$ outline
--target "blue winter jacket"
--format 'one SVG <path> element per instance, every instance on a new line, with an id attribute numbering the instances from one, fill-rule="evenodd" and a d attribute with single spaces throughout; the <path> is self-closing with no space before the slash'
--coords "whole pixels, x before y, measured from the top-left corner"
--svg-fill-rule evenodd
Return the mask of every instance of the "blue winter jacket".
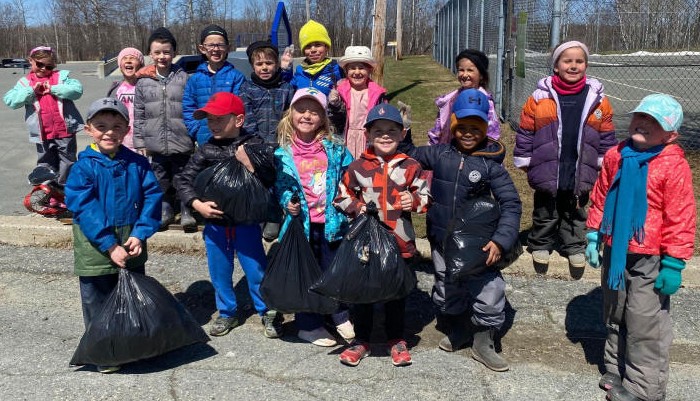
<path id="1" fill-rule="evenodd" d="M 427 232 L 430 242 L 441 245 L 447 232 L 447 226 L 464 200 L 477 196 L 492 196 L 500 206 L 501 216 L 496 230 L 491 239 L 505 250 L 511 249 L 518 238 L 522 206 L 518 193 L 510 176 L 502 165 L 505 154 L 505 147 L 499 142 L 489 138 L 484 146 L 470 154 L 461 153 L 451 144 L 443 144 L 413 148 L 408 154 L 420 163 L 427 170 L 433 170 L 431 189 L 433 201 L 427 215 Z"/>
<path id="2" fill-rule="evenodd" d="M 207 142 L 211 136 L 206 119 L 198 120 L 194 119 L 193 115 L 194 111 L 205 106 L 212 94 L 218 92 L 229 92 L 239 95 L 241 85 L 246 81 L 245 76 L 227 61 L 224 64 L 215 74 L 208 70 L 208 62 L 204 61 L 198 67 L 195 73 L 191 75 L 188 81 L 183 95 L 182 104 L 184 121 L 190 136 L 200 146 Z"/>
<path id="3" fill-rule="evenodd" d="M 332 201 L 338 195 L 338 185 L 344 173 L 353 159 L 349 151 L 344 145 L 324 139 L 323 143 L 328 161 L 328 166 L 326 178 L 326 195 L 327 203 L 325 211 L 325 225 L 324 236 L 327 241 L 332 242 L 342 239 L 348 227 L 348 221 L 346 216 L 332 205 Z M 287 146 L 278 148 L 275 152 L 275 165 L 277 177 L 275 184 L 275 192 L 280 205 L 285 211 L 295 191 L 300 195 L 301 211 L 299 216 L 303 221 L 305 233 L 309 238 L 310 228 L 310 222 L 308 206 L 306 201 L 298 172 L 291 153 L 291 149 Z M 279 239 L 282 239 L 292 218 L 291 214 L 286 214 L 279 233 Z"/>
<path id="4" fill-rule="evenodd" d="M 265 88 L 251 81 L 246 81 L 241 86 L 241 92 L 240 96 L 244 103 L 245 107 L 245 119 L 243 127 L 243 132 L 255 134 L 259 136 L 269 143 L 277 143 L 276 132 L 277 134 L 277 126 L 285 111 L 289 108 L 294 93 L 294 89 L 288 82 L 280 81 L 279 86 L 272 88 Z"/>
<path id="5" fill-rule="evenodd" d="M 67 207 L 73 214 L 73 221 L 82 235 L 96 251 L 105 254 L 114 244 L 120 244 L 127 238 L 120 238 L 120 230 L 125 227 L 130 231 L 124 237 L 134 236 L 145 244 L 145 240 L 157 232 L 160 226 L 162 193 L 160 186 L 146 158 L 122 146 L 113 159 L 89 147 L 78 155 L 78 160 L 72 167 L 65 186 L 65 199 Z M 81 275 L 99 275 L 107 272 L 98 273 L 82 272 L 80 266 L 85 270 L 106 269 L 111 267 L 100 264 L 91 266 L 83 260 L 76 260 L 76 274 Z M 84 249 L 86 244 L 80 244 Z"/>
<path id="6" fill-rule="evenodd" d="M 344 78 L 344 72 L 335 59 L 330 62 L 321 71 L 314 75 L 309 74 L 304 68 L 304 63 L 296 67 L 293 76 L 291 69 L 282 70 L 283 78 L 288 81 L 296 90 L 303 88 L 313 87 L 319 90 L 328 96 L 332 88 L 336 86 L 337 81 Z"/>

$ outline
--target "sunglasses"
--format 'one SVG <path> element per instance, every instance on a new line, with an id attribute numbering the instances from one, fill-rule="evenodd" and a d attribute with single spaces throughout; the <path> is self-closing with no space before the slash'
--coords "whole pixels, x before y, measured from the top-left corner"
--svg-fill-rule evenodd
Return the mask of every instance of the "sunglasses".
<path id="1" fill-rule="evenodd" d="M 52 64 L 46 64 L 41 62 L 35 61 L 35 64 L 38 69 L 45 69 L 49 71 L 53 70 L 56 66 Z"/>

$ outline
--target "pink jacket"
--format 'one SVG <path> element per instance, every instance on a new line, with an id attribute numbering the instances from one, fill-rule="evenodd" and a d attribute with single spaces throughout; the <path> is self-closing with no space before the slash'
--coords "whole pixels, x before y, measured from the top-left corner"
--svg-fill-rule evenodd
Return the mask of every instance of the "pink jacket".
<path id="1" fill-rule="evenodd" d="M 691 171 L 682 149 L 677 144 L 670 144 L 665 147 L 661 153 L 649 162 L 647 181 L 647 196 L 648 208 L 644 228 L 645 235 L 642 243 L 638 243 L 634 238 L 629 241 L 628 252 L 649 255 L 667 255 L 680 259 L 690 259 L 693 254 L 694 238 L 696 230 L 696 211 Z M 609 149 L 604 156 L 602 169 L 592 191 L 587 226 L 593 229 L 599 229 L 602 219 L 605 199 L 612 181 L 621 165 L 621 150 L 627 142 L 623 142 L 616 147 Z M 610 245 L 610 238 L 607 238 L 606 244 Z"/>
<path id="2" fill-rule="evenodd" d="M 450 117 L 452 105 L 458 94 L 461 89 L 458 89 L 447 94 L 441 96 L 436 99 L 435 103 L 438 109 L 438 112 L 434 127 L 428 131 L 428 144 L 430 145 L 446 143 L 450 143 L 452 139 L 452 135 L 450 129 Z M 495 140 L 500 139 L 500 123 L 497 116 L 491 94 L 482 87 L 478 87 L 479 91 L 487 95 L 489 99 L 489 112 L 488 116 L 489 120 L 488 125 L 487 136 Z"/>
<path id="3" fill-rule="evenodd" d="M 352 114 L 351 89 L 351 85 L 347 79 L 340 80 L 337 86 L 337 90 L 346 107 L 346 118 L 345 131 L 343 134 L 344 137 L 349 127 L 349 119 Z M 365 114 L 368 114 L 369 110 L 381 102 L 382 97 L 386 94 L 386 89 L 382 87 L 375 82 L 370 80 L 368 84 L 368 109 Z"/>

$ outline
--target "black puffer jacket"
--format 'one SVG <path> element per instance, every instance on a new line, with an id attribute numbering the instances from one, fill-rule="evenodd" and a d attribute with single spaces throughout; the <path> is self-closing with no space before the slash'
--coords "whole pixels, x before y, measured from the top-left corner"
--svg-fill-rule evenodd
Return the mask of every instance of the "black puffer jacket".
<path id="1" fill-rule="evenodd" d="M 452 144 L 445 144 L 412 148 L 408 154 L 419 162 L 427 170 L 433 170 L 431 189 L 433 201 L 427 215 L 427 231 L 429 239 L 433 244 L 442 244 L 446 234 L 447 226 L 455 210 L 459 210 L 460 204 L 470 198 L 491 194 L 500 206 L 501 215 L 497 229 L 491 239 L 505 250 L 510 249 L 518 238 L 522 206 L 518 193 L 509 174 L 502 165 L 505 154 L 505 147 L 498 141 L 489 139 L 482 147 L 471 154 L 460 153 Z"/>
<path id="2" fill-rule="evenodd" d="M 276 178 L 273 155 L 277 145 L 265 143 L 263 139 L 256 135 L 245 135 L 239 137 L 227 139 L 218 139 L 210 138 L 208 142 L 198 148 L 180 174 L 174 178 L 174 185 L 182 202 L 191 207 L 192 202 L 199 198 L 194 188 L 194 182 L 198 175 L 207 168 L 229 158 L 235 158 L 235 153 L 239 145 L 245 144 L 245 148 L 254 167 L 256 175 L 266 187 L 272 187 Z M 222 222 L 214 220 L 210 223 L 218 224 Z"/>

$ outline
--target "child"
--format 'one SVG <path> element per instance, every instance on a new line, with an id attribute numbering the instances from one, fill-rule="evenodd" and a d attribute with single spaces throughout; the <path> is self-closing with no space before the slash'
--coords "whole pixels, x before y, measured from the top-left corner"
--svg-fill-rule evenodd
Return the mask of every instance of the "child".
<path id="1" fill-rule="evenodd" d="M 340 59 L 339 63 L 345 74 L 346 78 L 338 82 L 337 89 L 339 103 L 344 104 L 347 116 L 343 124 L 343 129 L 336 130 L 344 139 L 346 145 L 355 159 L 359 158 L 367 147 L 367 139 L 364 126 L 369 110 L 381 103 L 385 103 L 386 89 L 371 80 L 370 75 L 376 65 L 376 61 L 372 57 L 370 48 L 364 46 L 350 46 L 345 49 L 345 55 Z M 332 94 L 329 98 L 330 110 L 335 106 Z"/>
<path id="2" fill-rule="evenodd" d="M 127 108 L 130 117 L 130 121 L 133 121 L 135 88 L 137 80 L 136 74 L 138 70 L 142 68 L 144 64 L 144 58 L 142 53 L 136 48 L 128 47 L 121 50 L 117 58 L 119 68 L 123 76 L 122 81 L 114 81 L 107 93 L 107 97 L 114 97 L 120 100 Z M 124 139 L 122 144 L 132 150 L 135 150 L 133 143 L 133 128 L 129 126 L 129 131 Z"/>
<path id="3" fill-rule="evenodd" d="M 225 29 L 217 25 L 209 25 L 203 29 L 200 35 L 200 42 L 198 49 L 204 60 L 198 67 L 196 71 L 188 80 L 182 100 L 183 116 L 190 136 L 200 146 L 207 142 L 211 135 L 205 120 L 198 120 L 193 117 L 194 111 L 204 106 L 213 93 L 227 91 L 239 95 L 241 86 L 246 80 L 244 75 L 231 64 L 227 60 L 229 48 L 229 39 Z"/>
<path id="4" fill-rule="evenodd" d="M 241 86 L 241 97 L 247 111 L 243 130 L 250 133 L 255 133 L 269 143 L 277 143 L 277 126 L 284 112 L 289 108 L 294 92 L 294 88 L 282 79 L 281 72 L 279 68 L 279 54 L 276 46 L 268 40 L 255 42 L 248 46 L 246 53 L 253 70 L 250 76 L 250 81 L 245 81 Z"/>
<path id="5" fill-rule="evenodd" d="M 118 268 L 124 268 L 144 274 L 147 257 L 146 240 L 158 230 L 160 221 L 162 192 L 155 176 L 146 158 L 133 152 L 121 144 L 129 129 L 129 112 L 119 100 L 112 98 L 102 98 L 92 103 L 88 111 L 85 132 L 92 137 L 92 144 L 79 154 L 79 159 L 72 167 L 65 187 L 66 203 L 73 216 L 74 273 L 79 277 L 83 316 L 86 330 L 99 313 L 118 281 Z M 119 370 L 119 366 L 97 366 L 100 373 L 109 373 Z"/>
<path id="6" fill-rule="evenodd" d="M 696 212 L 691 171 L 682 149 L 676 142 L 683 119 L 682 107 L 676 100 L 664 93 L 646 96 L 635 109 L 629 127 L 630 138 L 605 154 L 601 172 L 591 193 L 591 205 L 587 222 L 589 229 L 586 256 L 591 266 L 599 267 L 599 245 L 604 243 L 602 281 L 605 322 L 608 332 L 604 355 L 606 371 L 598 384 L 608 392 L 609 400 L 664 400 L 669 371 L 669 351 L 673 337 L 670 313 L 670 298 L 680 287 L 685 261 L 692 257 L 696 227 Z"/>
<path id="7" fill-rule="evenodd" d="M 181 174 L 176 177 L 175 183 L 183 203 L 199 212 L 207 220 L 203 234 L 207 254 L 210 277 L 215 290 L 217 307 L 219 315 L 208 332 L 213 336 L 224 336 L 239 324 L 237 316 L 237 305 L 232 278 L 234 265 L 233 259 L 236 254 L 247 279 L 249 291 L 256 310 L 260 315 L 265 328 L 264 335 L 269 338 L 277 338 L 282 334 L 281 315 L 267 308 L 260 294 L 259 288 L 262 280 L 266 264 L 266 258 L 261 238 L 260 224 L 234 225 L 222 218 L 224 214 L 213 201 L 200 199 L 194 189 L 194 182 L 198 174 L 208 167 L 235 156 L 239 160 L 265 183 L 272 185 L 275 178 L 273 170 L 272 148 L 268 147 L 269 151 L 268 166 L 252 166 L 245 155 L 238 154 L 244 147 L 257 147 L 264 142 L 255 135 L 240 136 L 240 129 L 244 123 L 245 113 L 242 100 L 230 92 L 219 92 L 212 95 L 204 107 L 195 111 L 193 115 L 194 119 L 206 119 L 212 136 L 207 143 L 199 146 Z"/>
<path id="8" fill-rule="evenodd" d="M 174 219 L 175 211 L 173 206 L 176 199 L 175 190 L 172 184 L 173 177 L 179 173 L 188 161 L 194 149 L 193 139 L 189 136 L 183 120 L 182 97 L 188 77 L 186 72 L 171 63 L 176 54 L 177 44 L 169 30 L 161 27 L 153 31 L 148 41 L 148 49 L 154 64 L 143 68 L 137 74 L 139 78 L 136 87 L 134 106 L 134 146 L 141 154 L 149 156 L 151 165 L 164 193 L 164 199 L 162 207 L 161 228 L 166 228 Z M 188 207 L 181 207 L 181 225 L 188 230 L 197 225 Z"/>
<path id="9" fill-rule="evenodd" d="M 500 124 L 491 95 L 488 91 L 489 77 L 489 61 L 487 56 L 481 51 L 470 49 L 466 49 L 457 55 L 456 59 L 457 73 L 457 78 L 461 88 L 437 98 L 435 102 L 438 112 L 434 127 L 428 131 L 429 145 L 440 144 L 449 144 L 452 140 L 452 135 L 450 129 L 450 118 L 452 105 L 460 92 L 466 89 L 477 89 L 486 95 L 489 100 L 488 127 L 487 135 L 497 141 L 500 137 Z"/>
<path id="10" fill-rule="evenodd" d="M 391 228 L 401 251 L 401 256 L 407 260 L 416 255 L 415 234 L 412 225 L 410 212 L 424 213 L 427 209 L 430 198 L 427 182 L 419 163 L 402 153 L 397 152 L 398 146 L 406 133 L 399 110 L 388 104 L 381 104 L 370 109 L 365 126 L 370 144 L 369 148 L 361 154 L 361 158 L 351 163 L 339 186 L 338 194 L 333 204 L 353 219 L 365 211 L 366 204 L 371 201 L 377 203 L 380 219 Z M 384 326 L 388 342 L 388 349 L 395 367 L 410 365 L 412 361 L 406 342 L 403 338 L 405 306 L 405 298 L 385 302 L 385 321 Z M 339 355 L 341 363 L 354 367 L 371 352 L 369 344 L 372 330 L 374 304 L 359 304 L 354 306 L 355 341 Z"/>
<path id="11" fill-rule="evenodd" d="M 589 198 L 589 193 L 596 179 L 602 158 L 606 151 L 617 143 L 612 120 L 612 107 L 603 92 L 603 85 L 595 79 L 586 76 L 588 61 L 588 47 L 577 40 L 560 44 L 554 51 L 552 57 L 553 75 L 540 80 L 537 88 L 525 103 L 516 135 L 516 143 L 514 151 L 514 164 L 527 172 L 528 182 L 535 191 L 532 227 L 528 236 L 528 242 L 536 272 L 546 272 L 549 261 L 550 253 L 558 242 L 560 246 L 559 253 L 568 258 L 571 276 L 576 279 L 582 276 L 585 266 L 585 225 L 587 213 L 585 208 Z"/>
<path id="12" fill-rule="evenodd" d="M 331 90 L 344 75 L 337 62 L 329 57 L 331 45 L 331 40 L 325 27 L 321 24 L 313 20 L 309 20 L 299 31 L 299 41 L 305 58 L 292 74 L 291 56 L 285 54 L 282 59 L 281 66 L 284 79 L 290 82 L 295 89 L 312 87 L 320 91 L 327 97 Z"/>
<path id="13" fill-rule="evenodd" d="M 350 153 L 343 145 L 335 140 L 330 130 L 330 123 L 326 114 L 327 98 L 321 91 L 313 88 L 298 89 L 293 98 L 290 107 L 278 125 L 278 139 L 280 146 L 275 152 L 275 162 L 277 174 L 275 189 L 281 207 L 287 211 L 279 235 L 281 241 L 293 216 L 300 216 L 303 222 L 305 231 L 321 270 L 325 270 L 329 267 L 340 244 L 348 225 L 346 217 L 329 203 L 337 196 L 338 184 L 343 174 L 352 160 Z M 329 347 L 336 345 L 336 341 L 323 326 L 323 318 L 320 314 L 296 313 L 295 318 L 299 338 L 319 346 Z M 338 333 L 347 341 L 351 341 L 355 336 L 352 324 L 349 320 L 347 309 L 332 315 Z M 300 199 L 300 203 L 290 202 L 296 193 Z"/>
<path id="14" fill-rule="evenodd" d="M 31 71 L 24 77 L 20 78 L 15 86 L 5 94 L 3 99 L 6 105 L 13 109 L 25 107 L 25 121 L 29 130 L 29 141 L 36 144 L 37 156 L 37 170 L 29 175 L 30 184 L 39 185 L 45 180 L 55 180 L 61 187 L 65 184 L 70 166 L 76 161 L 76 151 L 77 147 L 75 135 L 83 126 L 83 120 L 73 102 L 81 97 L 83 90 L 81 83 L 76 79 L 70 78 L 68 70 L 56 70 L 56 56 L 52 47 L 40 46 L 30 50 L 29 57 Z M 40 171 L 45 171 L 49 174 L 35 174 Z"/>
<path id="15" fill-rule="evenodd" d="M 443 245 L 450 221 L 463 202 L 477 196 L 493 197 L 500 207 L 500 218 L 495 232 L 483 250 L 488 253 L 486 265 L 491 266 L 499 260 L 502 253 L 512 248 L 518 237 L 521 209 L 521 203 L 515 187 L 508 173 L 502 165 L 505 153 L 504 144 L 487 137 L 489 105 L 488 96 L 476 89 L 467 89 L 460 92 L 453 105 L 451 120 L 451 133 L 454 137 L 451 143 L 417 148 L 410 153 L 425 169 L 434 171 L 430 190 L 434 200 L 427 214 L 428 239 L 430 243 L 435 271 L 435 282 L 432 295 L 433 301 L 452 327 L 451 333 L 440 341 L 439 347 L 451 353 L 465 345 L 473 331 L 473 345 L 471 351 L 472 357 L 494 371 L 505 371 L 509 369 L 508 362 L 494 351 L 494 339 L 497 331 L 505 322 L 505 282 L 499 270 L 490 269 L 459 281 L 446 277 L 446 267 Z M 467 222 L 470 216 L 462 216 Z"/>

